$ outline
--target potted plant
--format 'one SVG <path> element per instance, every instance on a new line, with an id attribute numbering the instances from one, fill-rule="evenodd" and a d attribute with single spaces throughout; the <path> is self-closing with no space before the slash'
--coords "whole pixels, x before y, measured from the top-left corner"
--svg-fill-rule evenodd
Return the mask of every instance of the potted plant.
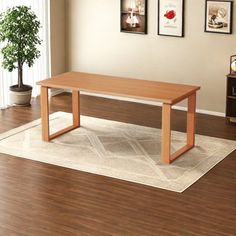
<path id="1" fill-rule="evenodd" d="M 3 57 L 2 64 L 3 68 L 11 72 L 15 69 L 19 70 L 18 71 L 18 83 L 10 87 L 10 95 L 11 103 L 15 105 L 29 105 L 30 103 L 32 91 L 32 86 L 23 84 L 23 67 L 25 63 L 30 67 L 32 67 L 36 59 L 40 57 L 40 52 L 37 47 L 37 46 L 41 44 L 41 41 L 38 35 L 40 27 L 40 23 L 36 16 L 34 12 L 32 12 L 30 7 L 24 6 L 17 6 L 9 9 L 5 12 L 0 15 L 0 42 L 3 42 L 3 46 L 1 50 Z"/>

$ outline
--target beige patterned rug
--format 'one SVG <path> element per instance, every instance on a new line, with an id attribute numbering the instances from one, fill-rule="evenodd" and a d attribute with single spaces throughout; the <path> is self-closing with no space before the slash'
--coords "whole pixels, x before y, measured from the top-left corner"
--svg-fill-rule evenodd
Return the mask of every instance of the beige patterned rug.
<path id="1" fill-rule="evenodd" d="M 206 173 L 229 154 L 236 149 L 236 142 L 233 141 L 197 135 L 196 138 L 196 147 L 185 154 L 179 159 L 172 164 L 167 166 L 160 163 L 161 141 L 161 130 L 157 129 L 94 118 L 82 116 L 81 121 L 82 127 L 64 135 L 48 143 L 41 141 L 41 130 L 40 119 L 27 124 L 0 135 L 0 152 L 3 153 L 33 160 L 97 174 L 125 180 L 178 192 L 182 192 L 190 186 Z M 71 124 L 71 114 L 58 112 L 50 116 L 51 122 L 52 132 L 62 128 Z M 179 132 L 172 132 L 172 151 L 176 150 L 184 144 L 186 135 Z"/>

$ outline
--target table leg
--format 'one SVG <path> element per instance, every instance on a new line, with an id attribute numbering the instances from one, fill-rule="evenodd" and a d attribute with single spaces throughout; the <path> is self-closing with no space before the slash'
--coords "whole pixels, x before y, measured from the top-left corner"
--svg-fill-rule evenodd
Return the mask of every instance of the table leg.
<path id="1" fill-rule="evenodd" d="M 163 104 L 162 111 L 162 154 L 161 159 L 162 157 L 162 162 L 166 164 L 170 164 L 171 162 L 170 155 L 171 157 L 171 105 L 167 104 Z"/>
<path id="2" fill-rule="evenodd" d="M 195 144 L 195 132 L 196 114 L 196 93 L 193 93 L 188 99 L 188 104 L 187 121 L 187 145 L 191 146 L 192 148 Z"/>
<path id="3" fill-rule="evenodd" d="M 193 148 L 195 144 L 195 134 L 196 112 L 196 92 L 188 97 L 188 101 L 187 122 L 187 141 L 185 145 L 181 148 L 176 151 L 172 154 L 171 153 L 171 105 L 167 104 L 163 104 L 162 113 L 162 154 L 161 158 L 163 163 L 165 164 L 169 164 L 176 160 L 177 159 L 183 154 Z"/>
<path id="4" fill-rule="evenodd" d="M 51 140 L 60 136 L 77 128 L 80 127 L 80 92 L 78 91 L 72 91 L 72 105 L 73 121 L 73 125 L 70 126 L 58 131 L 54 134 L 50 134 L 49 117 L 49 111 L 48 92 L 48 88 L 46 87 L 41 86 L 41 109 L 42 129 L 42 137 L 43 141 L 49 142 Z"/>
<path id="5" fill-rule="evenodd" d="M 50 141 L 49 128 L 49 110 L 48 93 L 48 87 L 41 86 L 41 108 L 42 132 L 42 137 L 43 141 L 49 142 Z"/>
<path id="6" fill-rule="evenodd" d="M 73 126 L 77 128 L 80 127 L 80 91 L 72 91 L 72 105 L 73 121 Z"/>

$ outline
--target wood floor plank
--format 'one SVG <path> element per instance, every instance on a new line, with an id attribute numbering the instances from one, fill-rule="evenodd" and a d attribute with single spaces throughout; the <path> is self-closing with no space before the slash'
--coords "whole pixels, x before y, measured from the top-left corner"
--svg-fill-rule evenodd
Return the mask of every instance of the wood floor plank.
<path id="1" fill-rule="evenodd" d="M 224 160 L 183 193 L 180 194 L 129 182 L 60 167 L 6 155 L 0 153 L 0 235 L 34 236 L 69 235 L 79 235 L 104 236 L 108 235 L 121 236 L 163 236 L 234 236 L 236 231 L 236 150 Z M 108 119 L 161 128 L 161 108 L 146 105 L 86 96 L 81 96 L 81 115 L 88 115 Z M 30 107 L 25 108 L 15 107 L 0 112 L 0 133 L 36 119 L 40 117 L 39 101 L 35 100 Z M 197 122 L 196 133 L 205 135 L 236 140 L 236 126 L 229 126 L 223 118 L 197 114 Z M 51 113 L 58 110 L 70 112 L 71 96 L 66 93 L 51 99 Z M 173 111 L 173 129 L 179 131 L 185 131 L 185 112 Z"/>

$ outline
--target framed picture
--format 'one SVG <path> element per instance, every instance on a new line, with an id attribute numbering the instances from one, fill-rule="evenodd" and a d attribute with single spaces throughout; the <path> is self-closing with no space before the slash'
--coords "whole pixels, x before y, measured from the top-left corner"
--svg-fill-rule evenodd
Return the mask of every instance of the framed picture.
<path id="1" fill-rule="evenodd" d="M 172 36 L 179 37 L 184 37 L 184 0 L 158 0 L 158 35 Z"/>
<path id="2" fill-rule="evenodd" d="M 121 17 L 120 22 L 121 28 L 121 32 L 133 33 L 142 34 L 147 34 L 147 0 L 121 0 Z"/>
<path id="3" fill-rule="evenodd" d="M 233 5 L 232 1 L 226 1 L 206 0 L 205 13 L 205 32 L 218 33 L 231 34 L 232 32 L 232 5 Z"/>

